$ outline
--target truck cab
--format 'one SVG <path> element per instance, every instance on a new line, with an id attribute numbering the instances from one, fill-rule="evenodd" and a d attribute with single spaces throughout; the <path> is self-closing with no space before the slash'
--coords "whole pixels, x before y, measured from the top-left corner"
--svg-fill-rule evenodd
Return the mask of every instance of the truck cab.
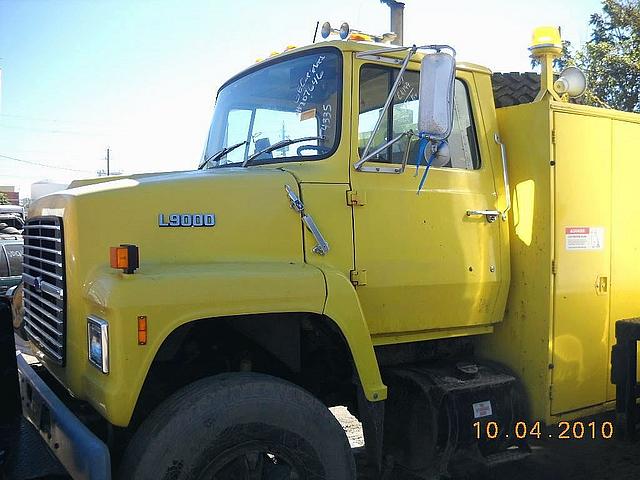
<path id="1" fill-rule="evenodd" d="M 457 64 L 453 129 L 449 137 L 449 155 L 430 166 L 429 188 L 418 193 L 418 180 L 426 168 L 424 159 L 415 166 L 418 155 L 418 136 L 397 142 L 375 154 L 362 168 L 355 169 L 398 75 L 404 52 L 382 56 L 368 55 L 373 46 L 356 42 L 328 42 L 326 46 L 302 49 L 263 62 L 221 88 L 203 160 L 225 147 L 246 142 L 209 166 L 212 170 L 241 166 L 254 152 L 284 139 L 322 136 L 322 140 L 308 140 L 271 151 L 252 160 L 250 166 L 282 169 L 295 175 L 306 208 L 329 243 L 330 250 L 322 256 L 314 252 L 315 240 L 307 233 L 305 240 L 305 262 L 338 270 L 360 288 L 356 290 L 375 345 L 487 332 L 502 318 L 509 280 L 508 238 L 504 221 L 487 222 L 482 215 L 467 216 L 468 211 L 494 210 L 505 205 L 500 149 L 494 138 L 498 132 L 491 96 L 490 71 L 477 65 Z M 418 99 L 420 58 L 418 54 L 409 64 L 372 142 L 377 148 L 403 132 L 418 131 Z M 295 78 L 298 86 L 291 92 L 291 83 L 279 81 L 284 71 Z M 408 156 L 408 166 L 399 171 Z"/>

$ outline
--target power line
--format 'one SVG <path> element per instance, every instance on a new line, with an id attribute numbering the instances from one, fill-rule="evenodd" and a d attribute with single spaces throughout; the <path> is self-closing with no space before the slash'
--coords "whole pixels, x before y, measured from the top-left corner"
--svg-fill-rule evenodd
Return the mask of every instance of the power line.
<path id="1" fill-rule="evenodd" d="M 70 130 L 52 129 L 41 128 L 35 127 L 29 127 L 14 125 L 9 125 L 0 123 L 0 128 L 17 129 L 21 130 L 41 132 L 45 133 L 60 134 L 65 134 L 85 136 L 104 136 L 104 133 L 92 132 L 86 132 Z"/>
<path id="2" fill-rule="evenodd" d="M 0 177 L 7 178 L 12 178 L 29 179 L 33 181 L 41 180 L 45 179 L 46 180 L 50 180 L 58 178 L 64 178 L 62 177 L 56 176 L 49 174 L 39 174 L 23 175 L 12 173 L 0 172 Z"/>
<path id="3" fill-rule="evenodd" d="M 96 127 L 109 127 L 105 124 L 92 123 L 88 122 L 59 119 L 39 117 L 35 117 L 23 115 L 9 114 L 0 113 L 0 117 L 3 117 L 19 119 L 29 120 L 41 122 L 60 123 L 75 125 L 80 125 Z"/>
<path id="4" fill-rule="evenodd" d="M 61 154 L 55 153 L 51 155 L 52 150 L 21 149 L 16 149 L 12 148 L 11 151 L 16 155 L 21 157 L 24 153 L 27 156 L 34 156 L 39 157 L 44 155 L 45 156 L 53 161 L 56 156 Z M 64 156 L 63 160 L 78 160 L 84 162 L 87 160 L 87 156 L 78 154 L 79 155 L 70 155 L 64 152 Z M 2 0 L 0 0 L 1 4 Z"/>
<path id="5" fill-rule="evenodd" d="M 33 161 L 26 160 L 14 157 L 4 155 L 0 154 L 0 158 L 4 158 L 15 161 L 33 165 L 41 166 L 49 168 L 56 169 L 71 171 L 86 173 L 93 173 L 92 171 L 86 170 L 76 169 L 67 167 L 55 166 Z"/>

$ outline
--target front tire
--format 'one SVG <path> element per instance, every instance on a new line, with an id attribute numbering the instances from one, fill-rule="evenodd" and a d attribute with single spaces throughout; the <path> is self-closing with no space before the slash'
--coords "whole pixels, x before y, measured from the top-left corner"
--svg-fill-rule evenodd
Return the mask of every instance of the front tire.
<path id="1" fill-rule="evenodd" d="M 324 405 L 303 389 L 291 383 L 267 375 L 252 373 L 232 373 L 202 379 L 178 391 L 159 406 L 144 422 L 133 438 L 124 456 L 120 469 L 120 478 L 150 479 L 273 480 L 304 479 L 351 480 L 355 478 L 355 466 L 346 436 L 339 423 Z"/>

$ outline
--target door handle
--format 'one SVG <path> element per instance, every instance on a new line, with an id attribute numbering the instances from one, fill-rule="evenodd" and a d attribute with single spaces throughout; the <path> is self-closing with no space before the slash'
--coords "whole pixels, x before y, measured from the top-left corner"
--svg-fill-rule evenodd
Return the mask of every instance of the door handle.
<path id="1" fill-rule="evenodd" d="M 599 275 L 596 280 L 595 287 L 597 295 L 606 295 L 608 292 L 608 278 L 607 276 Z"/>
<path id="2" fill-rule="evenodd" d="M 501 212 L 494 210 L 467 210 L 466 215 L 470 217 L 473 216 L 485 216 L 488 223 L 492 223 L 496 221 Z"/>

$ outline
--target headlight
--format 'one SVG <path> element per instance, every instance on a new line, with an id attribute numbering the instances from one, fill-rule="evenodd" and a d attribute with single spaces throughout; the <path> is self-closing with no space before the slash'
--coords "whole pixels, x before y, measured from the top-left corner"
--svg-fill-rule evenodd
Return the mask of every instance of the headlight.
<path id="1" fill-rule="evenodd" d="M 109 372 L 109 353 L 108 330 L 108 322 L 95 316 L 89 316 L 87 320 L 88 346 L 88 358 L 91 363 L 101 370 L 105 374 Z"/>

